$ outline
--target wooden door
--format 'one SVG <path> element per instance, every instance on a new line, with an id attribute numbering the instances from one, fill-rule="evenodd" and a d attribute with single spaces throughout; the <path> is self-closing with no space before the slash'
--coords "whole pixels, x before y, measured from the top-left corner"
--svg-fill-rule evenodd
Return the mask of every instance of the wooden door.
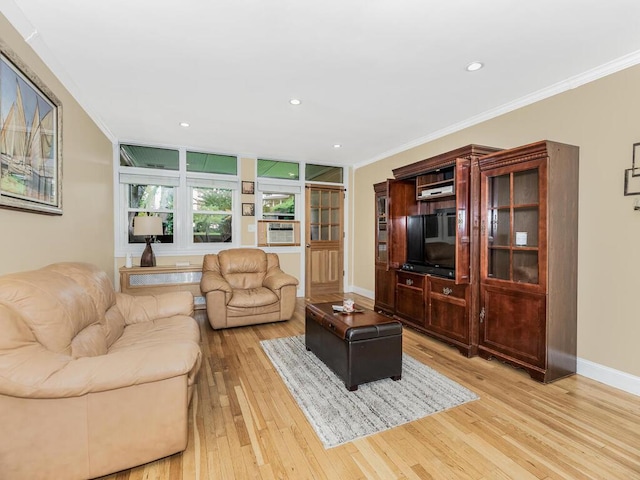
<path id="1" fill-rule="evenodd" d="M 343 223 L 344 191 L 343 187 L 308 184 L 306 188 L 306 252 L 305 293 L 307 298 L 317 295 L 343 293 L 344 227 Z"/>

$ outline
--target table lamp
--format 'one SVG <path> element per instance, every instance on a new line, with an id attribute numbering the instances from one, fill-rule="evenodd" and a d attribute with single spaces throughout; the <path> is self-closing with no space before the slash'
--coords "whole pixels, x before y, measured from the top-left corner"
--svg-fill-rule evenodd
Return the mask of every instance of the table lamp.
<path id="1" fill-rule="evenodd" d="M 163 234 L 162 219 L 157 216 L 134 216 L 133 233 L 134 236 L 144 236 L 146 240 L 146 247 L 143 252 L 141 257 L 140 264 L 141 267 L 152 267 L 156 265 L 155 255 L 154 254 L 151 245 L 151 237 Z"/>

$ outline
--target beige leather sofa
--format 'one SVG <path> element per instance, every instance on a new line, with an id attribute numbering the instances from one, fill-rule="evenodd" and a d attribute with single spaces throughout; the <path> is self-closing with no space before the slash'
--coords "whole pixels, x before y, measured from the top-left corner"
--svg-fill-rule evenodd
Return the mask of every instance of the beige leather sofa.
<path id="1" fill-rule="evenodd" d="M 203 265 L 203 273 L 200 287 L 206 299 L 206 306 L 209 322 L 214 329 L 218 329 L 271 322 L 291 319 L 295 307 L 297 279 L 285 273 L 280 269 L 278 255 L 271 253 L 265 253 L 262 249 L 248 248 L 222 250 L 219 254 L 209 254 L 204 256 Z"/>
<path id="2" fill-rule="evenodd" d="M 77 263 L 59 263 L 37 270 L 0 276 L 0 478 L 9 480 L 30 479 L 85 479 L 100 476 L 154 460 L 184 450 L 187 444 L 188 407 L 201 361 L 199 326 L 191 316 L 193 305 L 192 294 L 185 292 L 136 297 L 115 292 L 107 275 L 92 265 Z"/>

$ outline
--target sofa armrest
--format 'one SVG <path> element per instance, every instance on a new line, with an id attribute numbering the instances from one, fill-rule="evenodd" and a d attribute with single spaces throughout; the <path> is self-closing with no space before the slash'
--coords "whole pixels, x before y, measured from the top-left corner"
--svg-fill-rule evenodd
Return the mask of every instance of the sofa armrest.
<path id="1" fill-rule="evenodd" d="M 154 345 L 146 347 L 120 351 L 92 357 L 83 357 L 75 359 L 48 351 L 42 346 L 33 344 L 14 350 L 10 357 L 3 356 L 3 374 L 0 378 L 0 394 L 26 398 L 57 398 L 72 397 L 159 381 L 187 374 L 199 366 L 201 353 L 198 344 L 191 342 L 182 342 L 164 346 Z"/>
<path id="2" fill-rule="evenodd" d="M 285 273 L 279 269 L 274 268 L 269 271 L 267 275 L 263 281 L 263 285 L 273 291 L 279 290 L 283 287 L 289 285 L 295 286 L 299 283 L 297 279 L 290 275 Z"/>
<path id="3" fill-rule="evenodd" d="M 205 271 L 202 276 L 200 286 L 202 293 L 205 294 L 209 292 L 219 290 L 232 295 L 232 289 L 228 282 L 224 278 L 219 272 L 213 271 Z"/>
<path id="4" fill-rule="evenodd" d="M 116 293 L 116 304 L 123 316 L 127 325 L 178 315 L 192 316 L 193 312 L 193 293 L 185 291 L 178 292 L 169 292 L 156 295 L 144 295 L 136 296 L 120 293 Z"/>

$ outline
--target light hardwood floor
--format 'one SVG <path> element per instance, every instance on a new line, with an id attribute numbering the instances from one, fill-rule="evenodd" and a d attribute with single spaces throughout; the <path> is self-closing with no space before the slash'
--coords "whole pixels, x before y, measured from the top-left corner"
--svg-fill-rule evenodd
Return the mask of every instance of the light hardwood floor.
<path id="1" fill-rule="evenodd" d="M 494 361 L 463 357 L 458 350 L 405 328 L 403 347 L 405 352 L 477 393 L 478 400 L 345 445 L 325 450 L 308 422 L 260 347 L 259 340 L 304 334 L 304 300 L 299 298 L 294 318 L 287 322 L 218 331 L 212 331 L 203 315 L 198 316 L 202 331 L 203 363 L 191 408 L 188 446 L 186 452 L 103 478 L 113 480 L 163 479 L 180 480 L 245 479 L 518 479 L 640 479 L 640 398 L 576 375 L 545 386 L 534 381 L 523 372 Z M 371 300 L 353 295 L 359 304 L 371 307 Z M 336 297 L 324 297 L 315 301 L 336 301 Z"/>

